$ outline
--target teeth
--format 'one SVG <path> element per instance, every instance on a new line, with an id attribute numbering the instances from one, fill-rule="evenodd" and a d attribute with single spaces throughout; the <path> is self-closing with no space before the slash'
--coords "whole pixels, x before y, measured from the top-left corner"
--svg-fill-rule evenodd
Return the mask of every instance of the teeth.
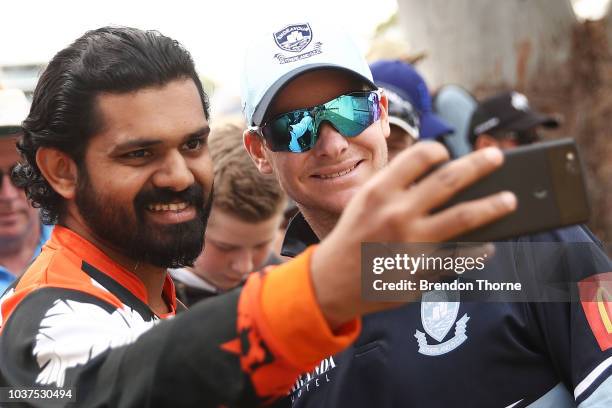
<path id="1" fill-rule="evenodd" d="M 320 178 L 327 179 L 339 177 L 347 174 L 351 172 L 356 166 L 356 163 L 354 166 L 350 168 L 340 172 L 331 174 L 323 175 L 319 175 Z"/>
<path id="2" fill-rule="evenodd" d="M 185 209 L 189 206 L 189 204 L 185 202 L 180 202 L 182 203 L 160 204 L 149 204 L 148 206 L 148 210 L 157 212 L 160 211 L 181 211 Z"/>

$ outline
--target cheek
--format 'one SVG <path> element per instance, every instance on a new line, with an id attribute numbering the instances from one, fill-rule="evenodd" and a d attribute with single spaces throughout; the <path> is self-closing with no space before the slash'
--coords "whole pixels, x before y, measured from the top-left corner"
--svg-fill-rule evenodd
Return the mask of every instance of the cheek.
<path id="1" fill-rule="evenodd" d="M 196 266 L 201 268 L 207 271 L 215 272 L 224 269 L 227 262 L 228 257 L 226 252 L 221 251 L 212 244 L 206 243 L 205 248 L 201 255 L 196 262 Z"/>
<path id="2" fill-rule="evenodd" d="M 359 141 L 359 148 L 365 150 L 371 154 L 373 160 L 376 164 L 378 168 L 382 167 L 387 161 L 388 153 L 387 144 L 387 140 L 378 128 L 370 128 L 370 131 L 362 136 L 366 136 Z"/>
<path id="3" fill-rule="evenodd" d="M 30 218 L 34 219 L 38 217 L 39 217 L 39 211 L 38 209 L 33 207 L 28 203 L 27 199 L 24 199 L 24 206 L 26 206 L 28 213 Z"/>
<path id="4" fill-rule="evenodd" d="M 212 161 L 208 152 L 206 154 L 199 158 L 195 160 L 192 164 L 192 168 L 195 176 L 198 181 L 203 185 L 210 189 L 214 177 Z"/>
<path id="5" fill-rule="evenodd" d="M 19 206 L 23 207 L 27 207 L 29 212 L 32 213 L 36 213 L 39 211 L 30 205 L 28 200 L 24 191 L 18 191 L 15 198 Z"/>
<path id="6" fill-rule="evenodd" d="M 253 255 L 253 263 L 255 270 L 260 270 L 263 265 L 267 259 L 269 254 L 272 243 L 270 243 L 263 248 L 256 250 Z"/>
<path id="7" fill-rule="evenodd" d="M 514 140 L 502 139 L 499 144 L 501 149 L 511 149 L 517 147 L 518 147 L 518 142 L 517 142 Z"/>
<path id="8" fill-rule="evenodd" d="M 293 190 L 292 186 L 294 186 L 302 180 L 306 160 L 309 156 L 309 152 L 304 153 L 285 153 L 274 159 L 271 163 L 273 171 L 281 186 L 285 191 L 289 191 Z"/>
<path id="9" fill-rule="evenodd" d="M 378 154 L 380 162 L 378 167 L 379 169 L 383 167 L 388 161 L 388 151 L 386 141 L 386 139 L 382 139 L 381 141 L 382 142 L 377 144 Z"/>
<path id="10" fill-rule="evenodd" d="M 144 185 L 143 177 L 139 177 L 136 175 L 127 175 L 123 176 L 113 175 L 109 176 L 103 180 L 98 180 L 92 177 L 90 172 L 90 188 L 95 192 L 97 196 L 109 201 L 118 202 L 131 202 L 142 189 Z"/>

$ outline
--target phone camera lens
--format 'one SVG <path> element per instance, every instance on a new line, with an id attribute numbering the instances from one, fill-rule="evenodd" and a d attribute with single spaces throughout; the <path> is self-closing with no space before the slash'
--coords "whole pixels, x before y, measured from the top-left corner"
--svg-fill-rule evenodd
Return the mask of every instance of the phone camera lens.
<path id="1" fill-rule="evenodd" d="M 577 164 L 576 160 L 576 156 L 573 152 L 570 152 L 566 153 L 566 161 L 565 165 L 567 173 L 574 175 L 580 173 L 579 167 Z"/>

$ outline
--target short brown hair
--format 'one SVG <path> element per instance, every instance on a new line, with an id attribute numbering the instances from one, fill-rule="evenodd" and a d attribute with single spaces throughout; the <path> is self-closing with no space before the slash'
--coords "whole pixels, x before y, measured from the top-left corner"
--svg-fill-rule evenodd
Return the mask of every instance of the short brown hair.
<path id="1" fill-rule="evenodd" d="M 209 137 L 209 148 L 214 166 L 214 194 L 213 205 L 247 222 L 254 223 L 267 220 L 277 214 L 281 214 L 284 209 L 286 200 L 285 195 L 274 175 L 262 175 L 249 156 L 243 144 L 243 134 L 244 124 L 235 120 L 227 120 L 213 128 Z"/>

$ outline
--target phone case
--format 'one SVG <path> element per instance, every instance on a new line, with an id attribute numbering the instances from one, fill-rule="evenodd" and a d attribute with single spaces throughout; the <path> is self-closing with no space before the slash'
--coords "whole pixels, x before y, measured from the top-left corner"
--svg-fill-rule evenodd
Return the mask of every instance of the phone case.
<path id="1" fill-rule="evenodd" d="M 497 221 L 454 239 L 461 242 L 476 242 L 495 241 L 586 222 L 590 213 L 584 180 L 583 171 L 578 151 L 573 139 L 568 138 L 519 147 L 504 152 L 505 161 L 502 167 L 456 195 L 445 207 L 461 202 L 475 199 L 504 190 L 513 191 L 518 199 L 518 207 L 515 212 Z"/>

